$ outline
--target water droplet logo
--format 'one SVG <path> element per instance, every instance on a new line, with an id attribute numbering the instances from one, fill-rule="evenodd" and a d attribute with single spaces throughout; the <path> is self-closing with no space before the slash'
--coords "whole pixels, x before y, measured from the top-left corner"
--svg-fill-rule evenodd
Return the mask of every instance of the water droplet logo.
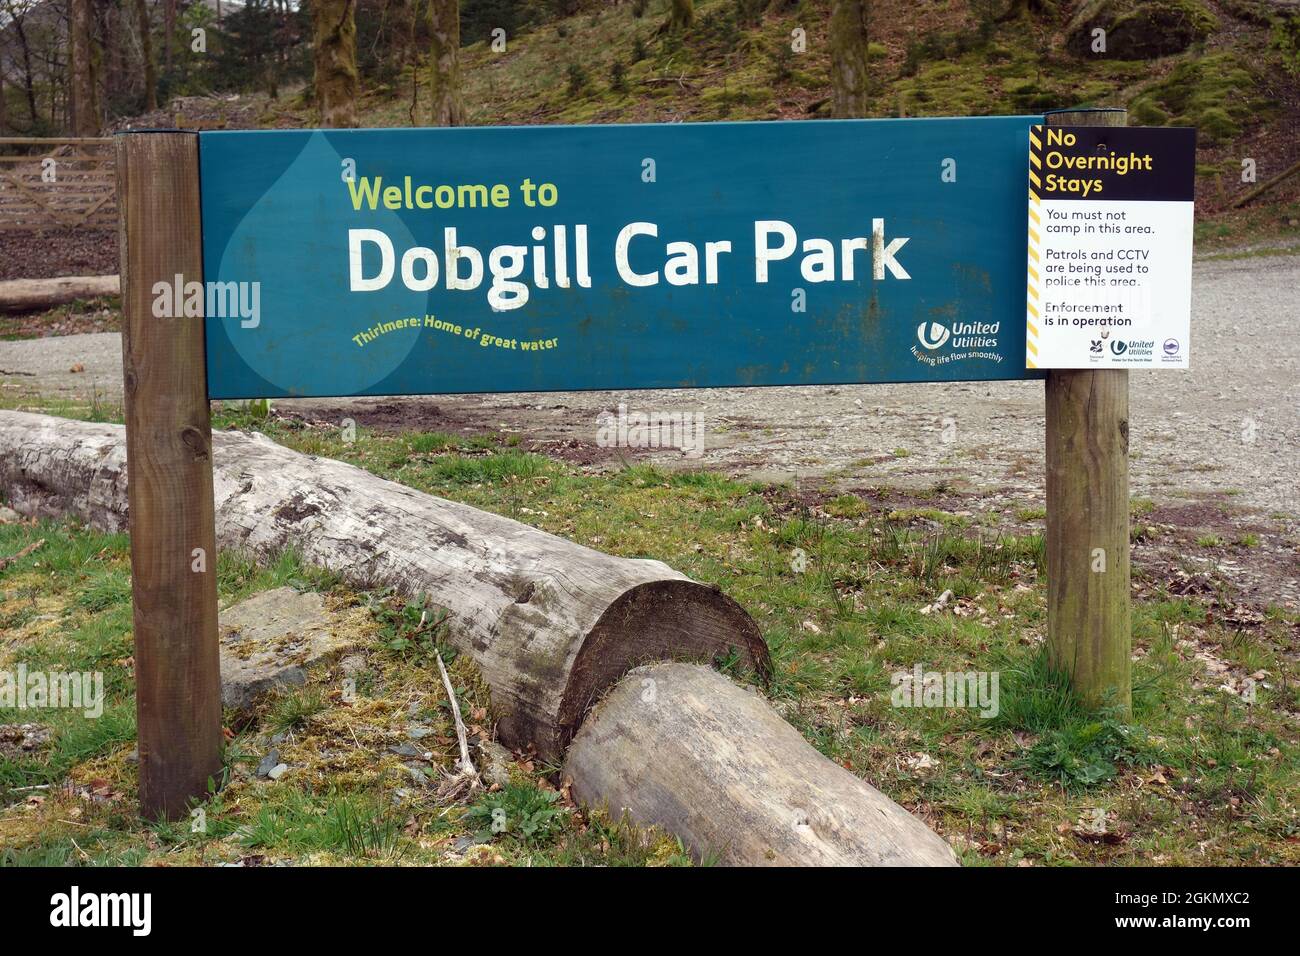
<path id="1" fill-rule="evenodd" d="M 217 280 L 261 280 L 261 325 L 255 329 L 226 324 L 222 331 L 253 372 L 289 393 L 304 390 L 309 373 L 321 394 L 348 395 L 362 393 L 385 379 L 404 362 L 419 340 L 419 331 L 406 330 L 382 336 L 360 348 L 348 337 L 379 322 L 424 315 L 428 310 L 428 292 L 412 292 L 398 282 L 381 291 L 355 296 L 348 287 L 347 233 L 336 228 L 335 206 L 348 202 L 346 185 L 339 182 L 341 156 L 324 133 L 316 132 L 307 138 L 300 153 L 233 231 L 220 259 Z M 302 284 L 307 283 L 323 301 L 333 300 L 356 308 L 356 325 L 339 332 L 320 320 L 315 307 L 300 301 Z M 386 231 L 400 249 L 416 244 L 398 213 L 381 210 L 366 216 L 364 225 Z M 326 197 L 320 184 L 329 183 L 338 195 Z M 277 277 L 292 275 L 296 281 L 277 281 Z"/>
<path id="2" fill-rule="evenodd" d="M 917 335 L 922 346 L 928 350 L 938 349 L 946 343 L 950 337 L 950 330 L 940 323 L 931 322 L 927 331 L 927 324 L 923 322 L 918 326 Z"/>
<path id="3" fill-rule="evenodd" d="M 1127 351 L 1128 345 L 1122 340 L 1116 340 L 1112 342 L 1110 347 L 1113 354 L 1117 356 L 1123 355 Z"/>

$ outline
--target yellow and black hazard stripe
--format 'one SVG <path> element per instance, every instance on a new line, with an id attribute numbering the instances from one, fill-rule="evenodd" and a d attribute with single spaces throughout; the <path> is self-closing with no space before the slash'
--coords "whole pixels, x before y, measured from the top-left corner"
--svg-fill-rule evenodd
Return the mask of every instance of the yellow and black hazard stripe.
<path id="1" fill-rule="evenodd" d="M 1039 330 L 1037 326 L 1040 320 L 1039 306 L 1041 234 L 1042 226 L 1040 196 L 1041 186 L 1043 126 L 1032 126 L 1030 130 L 1029 173 L 1027 286 L 1027 309 L 1026 368 L 1037 368 Z"/>

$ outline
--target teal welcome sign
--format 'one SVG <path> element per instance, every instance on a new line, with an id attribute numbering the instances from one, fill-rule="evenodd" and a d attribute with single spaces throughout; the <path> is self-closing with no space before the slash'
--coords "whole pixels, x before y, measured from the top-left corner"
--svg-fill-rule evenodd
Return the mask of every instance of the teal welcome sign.
<path id="1" fill-rule="evenodd" d="M 467 392 L 827 384 L 1032 378 L 1025 370 L 1025 176 L 1029 127 L 1044 119 L 1027 117 L 610 126 L 202 133 L 200 145 L 208 384 L 210 398 L 424 394 Z M 178 276 L 174 298 L 189 296 Z"/>

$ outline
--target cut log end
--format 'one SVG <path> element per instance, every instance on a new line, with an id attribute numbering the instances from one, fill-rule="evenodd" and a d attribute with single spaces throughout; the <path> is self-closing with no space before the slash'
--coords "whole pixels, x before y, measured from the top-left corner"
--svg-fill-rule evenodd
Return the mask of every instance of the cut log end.
<path id="1" fill-rule="evenodd" d="M 669 660 L 735 666 L 739 672 L 754 674 L 766 684 L 771 675 L 771 656 L 756 623 L 736 602 L 717 589 L 688 580 L 661 580 L 635 586 L 611 604 L 586 638 L 572 666 L 560 705 L 555 753 L 562 754 L 593 704 L 631 669 L 645 663 Z"/>

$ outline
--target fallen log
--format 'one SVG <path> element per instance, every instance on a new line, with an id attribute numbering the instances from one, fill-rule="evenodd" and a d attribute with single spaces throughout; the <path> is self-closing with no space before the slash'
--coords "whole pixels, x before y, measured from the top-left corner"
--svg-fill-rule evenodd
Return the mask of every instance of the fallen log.
<path id="1" fill-rule="evenodd" d="M 656 561 L 614 558 L 502 517 L 419 492 L 343 463 L 296 453 L 259 435 L 219 431 L 212 436 L 218 544 L 268 557 L 289 546 L 358 586 L 393 585 L 409 597 L 424 594 L 452 616 L 448 641 L 475 660 L 490 688 L 501 741 L 556 760 L 568 749 L 565 771 L 579 800 L 673 832 L 699 857 L 740 865 L 952 865 L 956 860 L 944 841 L 882 794 L 818 753 L 757 694 L 700 665 L 726 653 L 765 679 L 772 665 L 757 626 L 734 601 Z M 127 506 L 123 427 L 0 410 L 0 488 L 16 512 L 35 517 L 76 516 L 103 530 L 125 531 Z"/>
<path id="2" fill-rule="evenodd" d="M 659 561 L 613 557 L 503 517 L 411 489 L 342 462 L 297 453 L 257 434 L 218 432 L 212 436 L 218 545 L 266 557 L 293 547 L 310 563 L 330 569 L 357 586 L 392 585 L 409 597 L 422 595 L 449 613 L 449 641 L 474 659 L 491 690 L 500 739 L 511 747 L 534 747 L 543 759 L 559 759 L 590 705 L 631 667 L 649 661 L 672 659 L 706 661 L 735 653 L 741 666 L 767 676 L 771 662 L 760 631 L 742 608 L 715 588 L 698 584 Z M 125 531 L 127 507 L 124 430 L 120 425 L 81 422 L 19 412 L 0 412 L 0 482 L 14 510 L 29 516 L 74 515 L 102 530 Z"/>
<path id="3" fill-rule="evenodd" d="M 733 865 L 815 865 L 950 866 L 958 864 L 949 844 L 889 798 L 818 752 L 755 692 L 743 689 L 709 668 L 670 662 L 633 669 L 594 709 L 569 747 L 563 770 L 576 799 L 589 805 L 604 806 L 616 821 L 626 816 L 639 825 L 657 825 L 679 837 L 697 858 Z"/>
<path id="4" fill-rule="evenodd" d="M 71 301 L 119 294 L 119 277 L 115 275 L 104 276 L 68 277 L 48 279 L 24 279 L 0 281 L 0 313 L 16 313 L 40 311 Z"/>
<path id="5" fill-rule="evenodd" d="M 1279 184 L 1294 175 L 1300 172 L 1300 161 L 1297 161 L 1285 170 L 1275 176 L 1243 193 L 1230 203 L 1230 208 L 1240 208 L 1262 195 L 1266 193 Z"/>

